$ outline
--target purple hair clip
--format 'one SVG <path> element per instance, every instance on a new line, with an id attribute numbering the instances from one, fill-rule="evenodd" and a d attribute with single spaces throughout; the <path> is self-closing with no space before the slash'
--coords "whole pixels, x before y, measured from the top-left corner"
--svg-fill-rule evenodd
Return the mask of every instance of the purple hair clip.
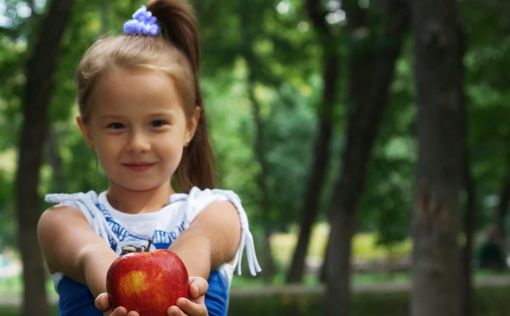
<path id="1" fill-rule="evenodd" d="M 124 24 L 123 29 L 123 33 L 126 35 L 133 35 L 154 36 L 158 36 L 160 33 L 160 28 L 157 21 L 156 17 L 152 16 L 151 12 L 147 10 L 144 5 L 133 14 L 133 19 L 129 20 Z"/>

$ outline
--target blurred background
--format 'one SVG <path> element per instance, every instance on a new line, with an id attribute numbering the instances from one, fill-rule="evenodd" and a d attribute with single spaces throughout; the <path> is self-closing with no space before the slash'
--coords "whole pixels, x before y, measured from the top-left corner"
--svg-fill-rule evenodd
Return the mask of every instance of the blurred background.
<path id="1" fill-rule="evenodd" d="M 201 75 L 211 136 L 217 159 L 220 187 L 237 191 L 247 209 L 263 273 L 259 277 L 235 276 L 232 288 L 230 315 L 438 315 L 510 315 L 510 276 L 508 272 L 508 206 L 510 199 L 510 108 L 508 104 L 510 71 L 510 2 L 502 0 L 193 0 L 201 28 L 202 58 Z M 41 198 L 47 192 L 72 192 L 104 189 L 107 183 L 92 153 L 83 142 L 74 121 L 76 112 L 74 72 L 83 52 L 98 37 L 119 32 L 122 25 L 143 2 L 131 0 L 0 0 L 0 315 L 55 315 L 56 297 L 40 255 L 35 230 L 38 217 L 46 206 Z"/>

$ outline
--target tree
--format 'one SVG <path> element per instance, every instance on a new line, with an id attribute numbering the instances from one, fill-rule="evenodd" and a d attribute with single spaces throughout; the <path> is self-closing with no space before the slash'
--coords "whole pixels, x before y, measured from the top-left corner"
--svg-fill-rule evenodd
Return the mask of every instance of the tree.
<path id="1" fill-rule="evenodd" d="M 461 112 L 460 116 L 461 124 L 461 140 L 463 165 L 462 176 L 463 191 L 466 195 L 463 218 L 463 231 L 465 238 L 465 242 L 461 250 L 462 254 L 462 275 L 461 279 L 462 297 L 462 304 L 463 308 L 462 315 L 469 316 L 473 314 L 473 284 L 472 275 L 475 223 L 477 215 L 477 207 L 476 209 L 477 199 L 476 191 L 472 169 L 472 164 L 468 146 L 467 104 L 463 88 L 464 84 L 465 70 L 463 59 L 466 51 L 465 38 L 465 33 L 461 25 L 457 25 L 457 30 L 459 38 L 458 63 L 459 61 L 459 87 L 458 94 Z"/>
<path id="2" fill-rule="evenodd" d="M 287 273 L 287 282 L 301 282 L 303 277 L 306 256 L 311 235 L 311 229 L 319 213 L 319 201 L 330 157 L 333 122 L 333 111 L 336 101 L 338 88 L 339 70 L 339 53 L 336 45 L 330 45 L 339 40 L 326 20 L 326 10 L 322 9 L 318 0 L 306 0 L 306 6 L 309 18 L 316 31 L 322 52 L 322 98 L 318 107 L 317 120 L 318 131 L 313 149 L 314 157 L 305 186 L 302 206 L 300 211 L 301 217 L 299 228 L 298 241 L 293 254 L 291 264 Z"/>
<path id="3" fill-rule="evenodd" d="M 460 286 L 461 282 L 461 256 L 459 243 L 460 221 L 460 195 L 463 184 L 463 135 L 462 122 L 463 116 L 461 95 L 462 91 L 460 41 L 458 29 L 457 0 L 416 0 L 411 2 L 414 31 L 415 77 L 417 93 L 418 114 L 417 122 L 418 158 L 416 169 L 415 200 L 412 224 L 413 252 L 412 277 L 413 281 L 410 310 L 412 316 L 448 315 L 453 316 L 462 315 L 461 296 Z"/>
<path id="4" fill-rule="evenodd" d="M 507 216 L 510 203 L 510 160 L 506 166 L 506 170 L 503 175 L 501 187 L 499 195 L 497 210 L 496 217 L 496 223 L 498 227 L 499 232 L 502 234 L 502 238 L 506 240 L 507 238 L 506 226 L 505 224 Z"/>
<path id="5" fill-rule="evenodd" d="M 355 214 L 364 189 L 365 179 L 370 155 L 384 111 L 388 102 L 390 84 L 393 77 L 395 63 L 398 58 L 408 23 L 408 9 L 406 1 L 389 0 L 381 3 L 384 10 L 382 31 L 373 37 L 358 38 L 360 28 L 366 27 L 367 17 L 357 1 L 343 2 L 353 42 L 350 53 L 349 86 L 349 100 L 352 106 L 348 123 L 345 148 L 343 152 L 341 174 L 335 186 L 331 206 L 331 230 L 328 242 L 326 269 L 325 315 L 347 315 L 349 302 L 351 242 L 356 226 Z"/>
<path id="6" fill-rule="evenodd" d="M 48 306 L 45 288 L 45 270 L 40 251 L 35 246 L 37 242 L 36 228 L 40 210 L 40 199 L 38 193 L 40 167 L 42 163 L 42 151 L 47 131 L 47 117 L 53 82 L 53 75 L 55 71 L 61 40 L 69 18 L 73 2 L 72 0 L 53 0 L 49 6 L 48 12 L 42 23 L 39 34 L 32 48 L 25 70 L 26 80 L 23 98 L 23 122 L 19 146 L 18 163 L 16 178 L 16 212 L 17 216 L 19 245 L 23 264 L 24 292 L 23 301 L 23 315 L 48 315 Z"/>
<path id="7" fill-rule="evenodd" d="M 258 202 L 262 213 L 262 219 L 266 224 L 263 230 L 262 243 L 262 260 L 264 268 L 262 272 L 265 279 L 270 282 L 275 273 L 275 267 L 271 253 L 270 240 L 271 232 L 270 218 L 271 204 L 268 181 L 269 179 L 269 162 L 267 156 L 268 151 L 267 140 L 265 134 L 267 124 L 262 116 L 261 105 L 255 94 L 255 88 L 257 81 L 255 68 L 258 67 L 255 54 L 252 45 L 254 41 L 252 15 L 254 8 L 251 2 L 245 2 L 239 8 L 240 14 L 239 18 L 241 35 L 242 41 L 241 40 L 240 54 L 246 63 L 246 87 L 248 98 L 250 104 L 254 126 L 254 131 L 253 148 L 255 159 L 260 168 L 255 178 L 255 181 L 260 190 L 260 197 Z"/>

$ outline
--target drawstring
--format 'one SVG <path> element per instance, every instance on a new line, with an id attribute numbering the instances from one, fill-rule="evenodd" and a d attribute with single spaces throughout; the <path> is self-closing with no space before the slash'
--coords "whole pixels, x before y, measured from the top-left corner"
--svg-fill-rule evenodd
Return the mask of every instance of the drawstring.
<path id="1" fill-rule="evenodd" d="M 240 218 L 242 230 L 242 234 L 239 248 L 238 253 L 236 257 L 237 265 L 237 272 L 239 276 L 241 273 L 241 264 L 245 247 L 246 249 L 246 254 L 249 268 L 251 275 L 255 276 L 257 273 L 261 272 L 261 268 L 258 262 L 256 255 L 253 237 L 249 229 L 249 225 L 247 216 L 245 211 L 237 194 L 232 191 L 220 190 L 212 190 L 214 193 L 221 194 L 226 196 L 230 202 L 232 202 L 238 211 Z"/>

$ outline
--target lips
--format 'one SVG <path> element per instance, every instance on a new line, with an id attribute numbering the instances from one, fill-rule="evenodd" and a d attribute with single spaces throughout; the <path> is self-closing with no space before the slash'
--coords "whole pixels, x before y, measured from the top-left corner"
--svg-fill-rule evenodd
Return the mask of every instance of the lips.
<path id="1" fill-rule="evenodd" d="M 139 172 L 144 171 L 152 167 L 155 163 L 145 162 L 131 162 L 129 163 L 123 163 L 123 165 L 133 171 Z"/>

